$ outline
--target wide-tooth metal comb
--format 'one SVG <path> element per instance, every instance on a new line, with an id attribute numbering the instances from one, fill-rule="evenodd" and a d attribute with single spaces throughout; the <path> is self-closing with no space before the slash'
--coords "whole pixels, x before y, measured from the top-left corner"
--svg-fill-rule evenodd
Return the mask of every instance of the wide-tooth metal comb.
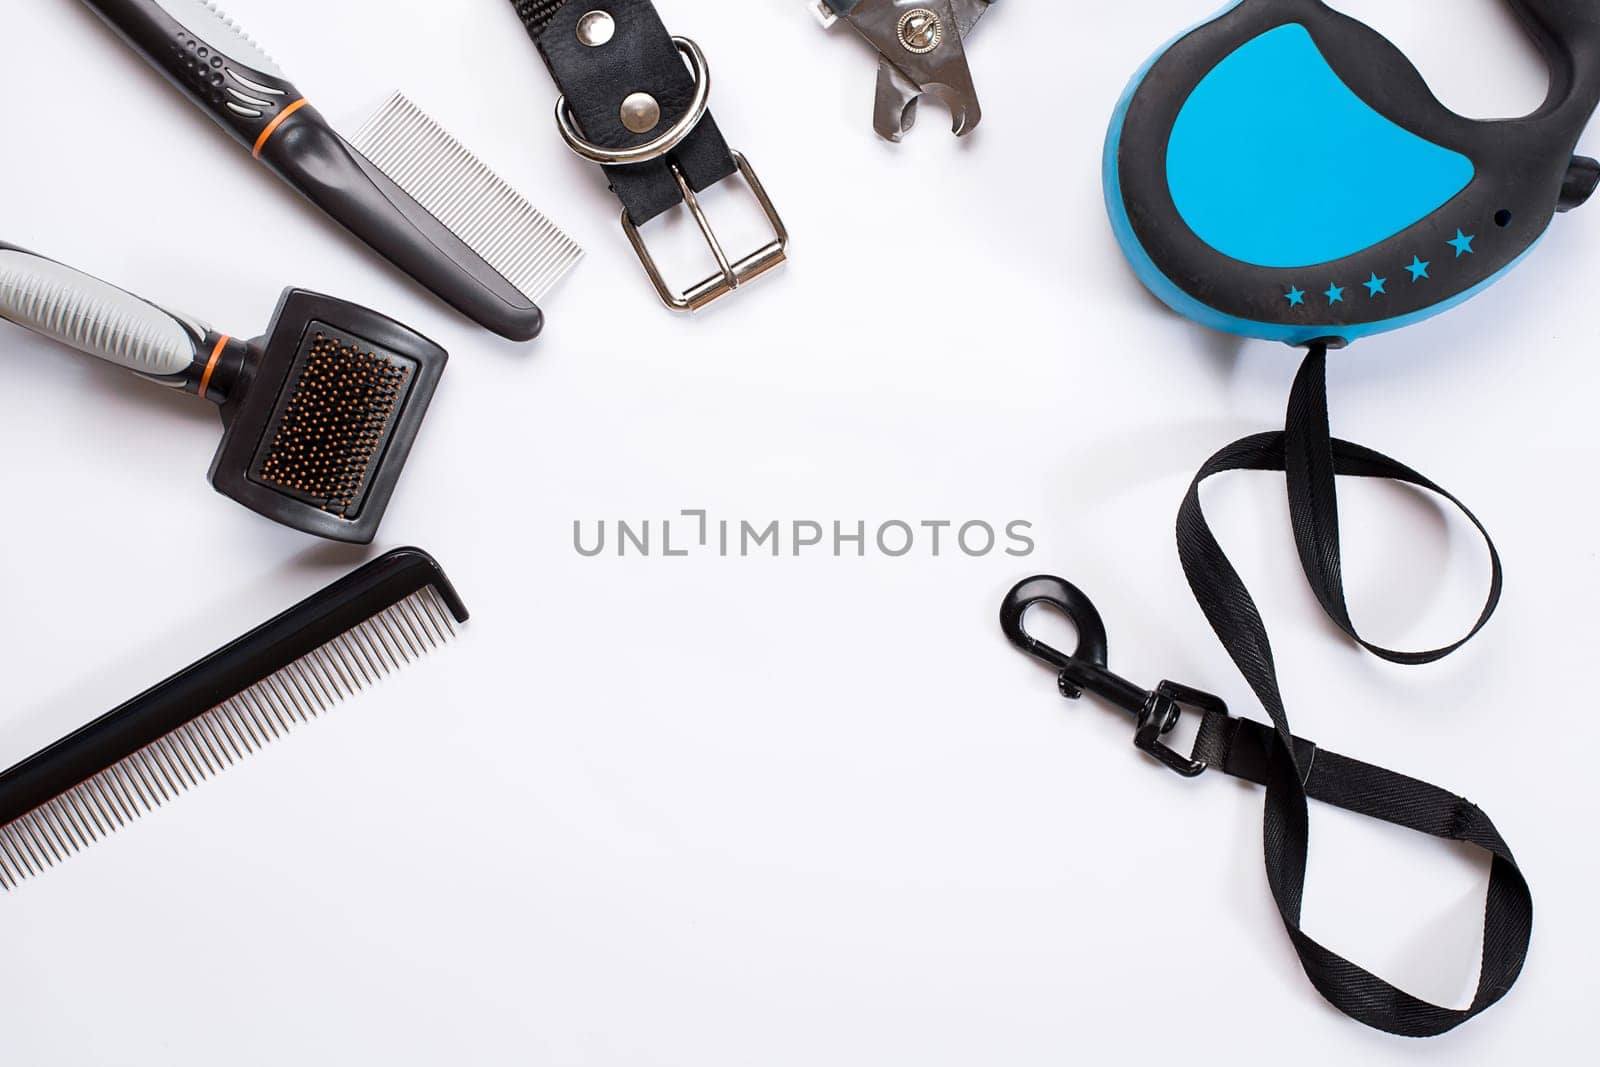
<path id="1" fill-rule="evenodd" d="M 444 128 L 398 91 L 359 129 L 352 141 L 353 147 L 407 191 L 425 209 L 480 254 L 485 261 L 533 301 L 538 302 L 583 259 L 583 249 Z"/>
<path id="2" fill-rule="evenodd" d="M 240 639 L 0 775 L 0 888 L 11 890 L 223 770 L 453 637 L 456 623 L 466 621 L 468 612 L 435 560 L 418 549 L 399 549 L 375 560 Z"/>

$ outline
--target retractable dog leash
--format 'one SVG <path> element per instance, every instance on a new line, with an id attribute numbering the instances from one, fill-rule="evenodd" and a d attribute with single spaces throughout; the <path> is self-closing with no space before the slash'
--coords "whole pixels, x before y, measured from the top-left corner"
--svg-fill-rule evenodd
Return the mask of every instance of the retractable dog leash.
<path id="1" fill-rule="evenodd" d="M 1094 693 L 1137 716 L 1137 746 L 1185 777 L 1213 769 L 1265 785 L 1264 852 L 1269 886 L 1305 973 L 1325 999 L 1361 1023 L 1402 1036 L 1432 1036 L 1449 1031 L 1502 999 L 1520 975 L 1532 935 L 1532 895 L 1507 845 L 1488 817 L 1466 799 L 1400 774 L 1328 752 L 1292 733 L 1269 641 L 1256 604 L 1207 524 L 1198 492 L 1207 479 L 1236 469 L 1284 473 L 1295 537 L 1304 572 L 1324 612 L 1353 640 L 1384 660 L 1409 666 L 1435 662 L 1460 648 L 1489 622 L 1502 593 L 1501 561 L 1482 523 L 1440 486 L 1394 459 L 1331 435 L 1326 394 L 1327 353 L 1366 336 L 1419 322 L 1482 292 L 1531 251 L 1556 214 L 1584 204 L 1600 182 L 1600 163 L 1572 155 L 1600 100 L 1600 4 L 1589 0 L 1507 0 L 1551 67 L 1551 89 L 1546 103 L 1526 118 L 1494 122 L 1469 121 L 1442 106 L 1404 55 L 1373 29 L 1314 0 L 1243 0 L 1169 44 L 1138 74 L 1115 112 L 1105 152 L 1105 190 L 1112 226 L 1143 283 L 1178 313 L 1215 329 L 1309 349 L 1290 396 L 1285 429 L 1236 441 L 1205 462 L 1182 504 L 1176 525 L 1180 558 L 1195 599 L 1270 718 L 1270 725 L 1233 718 L 1217 697 L 1168 682 L 1148 692 L 1108 672 L 1104 626 L 1085 594 L 1058 578 L 1033 578 L 1013 589 L 1002 609 L 1002 628 L 1015 645 L 1057 670 L 1065 697 Z M 1431 835 L 1477 845 L 1493 857 L 1485 902 L 1482 966 L 1470 1006 L 1452 1010 L 1412 996 L 1315 941 L 1300 928 L 1312 799 Z M 1350 617 L 1343 590 L 1336 483 L 1339 476 L 1386 479 L 1426 490 L 1459 509 L 1486 540 L 1491 562 L 1490 595 L 1469 634 L 1446 647 L 1416 653 L 1386 649 L 1361 637 Z M 1029 608 L 1043 603 L 1063 611 L 1078 627 L 1080 646 L 1069 656 L 1030 637 L 1022 621 Z M 1163 742 L 1186 708 L 1203 716 L 1193 755 L 1176 753 Z"/>
<path id="2" fill-rule="evenodd" d="M 1464 119 L 1439 103 L 1408 59 L 1378 32 L 1316 0 L 1241 0 L 1219 17 L 1175 40 L 1136 77 L 1114 115 L 1105 153 L 1105 195 L 1118 241 L 1144 283 L 1177 312 L 1221 331 L 1301 345 L 1322 341 L 1335 346 L 1436 315 L 1484 290 L 1520 260 L 1542 236 L 1556 213 L 1582 205 L 1600 183 L 1600 164 L 1572 154 L 1600 99 L 1600 7 L 1586 0 L 1508 0 L 1551 67 L 1551 89 L 1546 103 L 1526 118 L 1489 122 Z"/>

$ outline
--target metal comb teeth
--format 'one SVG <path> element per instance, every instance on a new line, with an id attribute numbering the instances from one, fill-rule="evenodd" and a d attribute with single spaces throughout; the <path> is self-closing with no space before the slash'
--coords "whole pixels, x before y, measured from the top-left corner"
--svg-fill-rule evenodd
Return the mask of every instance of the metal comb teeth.
<path id="1" fill-rule="evenodd" d="M 455 636 L 450 608 L 432 587 L 425 587 L 368 618 L 226 700 L 0 828 L 0 887 L 9 891 L 216 774 Z"/>
<path id="2" fill-rule="evenodd" d="M 536 303 L 584 257 L 582 248 L 406 96 L 398 92 L 357 133 L 351 144 L 527 297 Z"/>
<path id="3" fill-rule="evenodd" d="M 231 58 L 275 77 L 282 77 L 282 73 L 275 61 L 215 0 L 162 0 L 167 12 L 187 28 L 198 34 L 212 47 L 223 50 Z"/>

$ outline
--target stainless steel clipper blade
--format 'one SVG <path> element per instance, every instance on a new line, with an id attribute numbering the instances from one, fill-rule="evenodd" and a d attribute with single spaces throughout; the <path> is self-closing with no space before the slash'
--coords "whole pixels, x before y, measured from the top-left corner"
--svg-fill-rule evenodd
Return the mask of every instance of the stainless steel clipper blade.
<path id="1" fill-rule="evenodd" d="M 814 8 L 826 27 L 842 17 L 880 53 L 873 126 L 881 137 L 898 143 L 916 123 L 919 100 L 925 95 L 935 95 L 951 109 L 954 134 L 965 137 L 981 122 L 982 112 L 963 43 L 988 10 L 993 0 L 813 0 Z"/>

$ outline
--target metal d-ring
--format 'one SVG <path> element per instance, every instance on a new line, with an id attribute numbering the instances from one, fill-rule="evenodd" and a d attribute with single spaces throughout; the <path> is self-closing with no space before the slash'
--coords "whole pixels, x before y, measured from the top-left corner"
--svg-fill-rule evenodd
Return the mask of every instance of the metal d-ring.
<path id="1" fill-rule="evenodd" d="M 620 166 L 648 162 L 665 156 L 690 135 L 707 113 L 711 89 L 709 68 L 704 55 L 696 43 L 686 37 L 672 37 L 673 42 L 688 63 L 694 80 L 694 93 L 687 111 L 671 128 L 647 143 L 626 149 L 614 149 L 594 144 L 578 133 L 565 95 L 556 103 L 556 117 L 558 128 L 567 146 L 578 156 L 603 166 Z"/>

